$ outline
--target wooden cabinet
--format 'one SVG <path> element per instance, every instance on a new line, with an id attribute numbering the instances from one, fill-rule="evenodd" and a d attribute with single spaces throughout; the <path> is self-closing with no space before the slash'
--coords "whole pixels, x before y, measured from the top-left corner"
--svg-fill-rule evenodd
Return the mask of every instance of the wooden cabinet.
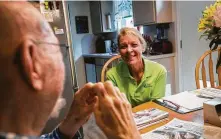
<path id="1" fill-rule="evenodd" d="M 156 59 L 152 60 L 162 65 L 166 68 L 167 72 L 166 90 L 166 95 L 170 95 L 175 94 L 175 76 L 174 61 L 174 57 L 165 57 L 167 58 Z"/>
<path id="2" fill-rule="evenodd" d="M 115 30 L 114 27 L 113 18 L 114 20 L 113 9 L 113 1 L 90 1 L 90 11 L 91 19 L 92 31 L 94 34 L 104 32 L 113 32 Z"/>
<path id="3" fill-rule="evenodd" d="M 109 59 L 110 58 L 95 58 L 96 73 L 96 75 L 97 82 L 99 82 L 101 81 L 101 75 L 102 69 L 104 65 Z"/>
<path id="4" fill-rule="evenodd" d="M 84 58 L 85 66 L 86 77 L 86 81 L 89 82 L 96 83 L 97 79 L 96 81 L 96 74 L 95 59 L 93 58 Z"/>
<path id="5" fill-rule="evenodd" d="M 90 57 L 85 57 L 84 59 L 85 63 L 85 67 L 86 75 L 87 82 L 91 82 L 93 83 L 100 82 L 101 80 L 101 72 L 104 65 L 109 59 L 110 58 L 101 58 L 97 57 L 97 58 L 92 57 L 94 58 Z"/>
<path id="6" fill-rule="evenodd" d="M 160 23 L 168 23 L 172 22 L 172 2 L 170 1 L 132 1 L 133 14 L 134 24 L 135 26 L 142 25 L 146 25 Z"/>

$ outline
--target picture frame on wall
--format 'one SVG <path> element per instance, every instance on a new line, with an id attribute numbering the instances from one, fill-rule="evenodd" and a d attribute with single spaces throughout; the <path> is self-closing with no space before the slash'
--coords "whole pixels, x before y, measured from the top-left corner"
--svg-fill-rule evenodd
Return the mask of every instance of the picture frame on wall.
<path id="1" fill-rule="evenodd" d="M 76 29 L 76 33 L 78 34 L 89 33 L 88 22 L 88 16 L 75 16 Z"/>

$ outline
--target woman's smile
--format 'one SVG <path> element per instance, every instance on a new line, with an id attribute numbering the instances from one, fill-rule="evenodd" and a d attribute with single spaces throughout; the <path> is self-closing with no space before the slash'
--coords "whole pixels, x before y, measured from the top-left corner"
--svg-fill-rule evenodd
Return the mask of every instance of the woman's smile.
<path id="1" fill-rule="evenodd" d="M 122 57 L 126 63 L 130 65 L 132 64 L 136 64 L 137 62 L 141 61 L 142 57 L 142 46 L 139 39 L 136 36 L 128 34 L 128 35 L 123 36 L 120 38 L 120 42 L 119 51 Z"/>

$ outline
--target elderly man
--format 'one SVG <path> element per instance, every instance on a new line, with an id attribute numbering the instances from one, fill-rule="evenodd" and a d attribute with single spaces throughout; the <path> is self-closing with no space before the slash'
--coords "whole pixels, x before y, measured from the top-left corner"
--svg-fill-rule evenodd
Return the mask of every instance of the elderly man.
<path id="1" fill-rule="evenodd" d="M 54 106 L 62 95 L 64 79 L 64 67 L 58 41 L 48 23 L 44 20 L 39 12 L 27 2 L 0 2 L 0 26 L 2 27 L 0 33 L 0 62 L 1 66 L 0 71 L 0 84 L 1 88 L 0 93 L 0 138 L 15 138 L 39 136 L 53 110 L 55 110 Z M 71 138 L 76 134 L 78 129 L 86 122 L 93 111 L 95 112 L 96 121 L 98 125 L 104 132 L 108 138 L 114 139 L 118 138 L 123 139 L 134 139 L 141 138 L 134 123 L 130 106 L 125 99 L 125 96 L 121 95 L 118 89 L 114 87 L 109 81 L 103 84 L 101 83 L 93 84 L 89 83 L 87 84 L 75 94 L 73 102 L 68 114 L 58 127 L 48 135 L 43 135 L 42 138 Z"/>

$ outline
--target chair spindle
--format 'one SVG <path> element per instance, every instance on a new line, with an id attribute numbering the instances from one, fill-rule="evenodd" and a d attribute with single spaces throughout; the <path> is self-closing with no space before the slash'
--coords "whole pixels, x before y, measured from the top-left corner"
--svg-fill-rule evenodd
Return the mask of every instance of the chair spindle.
<path id="1" fill-rule="evenodd" d="M 207 87 L 206 76 L 206 72 L 204 62 L 204 60 L 202 60 L 202 68 L 201 73 L 202 71 L 202 76 L 203 84 L 204 88 Z"/>
<path id="2" fill-rule="evenodd" d="M 212 53 L 210 53 L 209 56 L 209 75 L 210 79 L 211 87 L 215 87 L 214 82 L 214 77 L 213 66 Z"/>

